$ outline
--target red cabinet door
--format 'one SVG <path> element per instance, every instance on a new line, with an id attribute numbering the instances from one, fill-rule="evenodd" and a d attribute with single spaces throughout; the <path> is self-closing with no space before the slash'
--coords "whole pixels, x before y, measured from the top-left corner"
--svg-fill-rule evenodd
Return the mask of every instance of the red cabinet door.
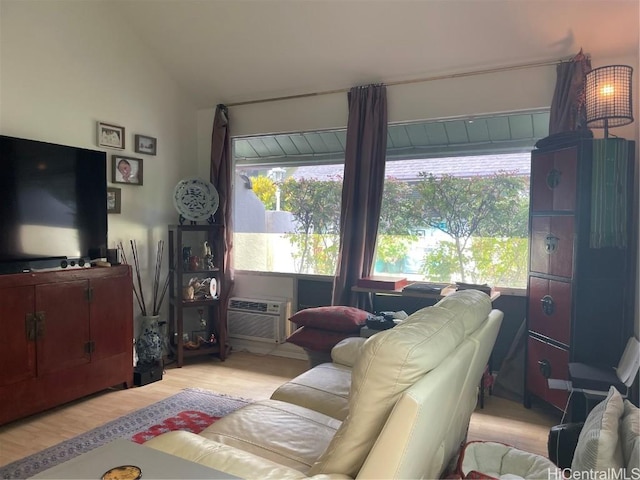
<path id="1" fill-rule="evenodd" d="M 532 155 L 531 176 L 531 208 L 533 212 L 551 211 L 562 212 L 571 212 L 575 210 L 577 173 L 577 148 L 576 146 L 552 152 L 540 153 L 535 151 Z"/>
<path id="2" fill-rule="evenodd" d="M 0 364 L 2 368 L 0 372 L 0 386 L 11 385 L 31 378 L 35 378 L 36 374 L 35 327 L 33 314 L 34 306 L 34 288 L 30 286 L 4 288 L 0 290 L 0 325 L 2 329 L 3 342 L 0 351 Z"/>
<path id="3" fill-rule="evenodd" d="M 568 395 L 568 391 L 562 390 L 550 389 L 547 381 L 549 378 L 556 379 L 568 380 L 568 370 L 569 352 L 530 336 L 528 340 L 527 371 L 527 388 L 529 392 L 550 403 L 561 410 L 565 410 L 567 406 Z"/>
<path id="4" fill-rule="evenodd" d="M 130 276 L 123 275 L 118 277 L 110 277 L 91 279 L 92 299 L 90 306 L 90 332 L 94 347 L 91 356 L 91 360 L 95 361 L 111 357 L 122 353 L 127 352 L 133 357 L 133 326 L 131 321 L 133 306 L 133 287 Z"/>
<path id="5" fill-rule="evenodd" d="M 571 309 L 571 284 L 567 282 L 562 282 L 531 276 L 529 280 L 529 299 L 528 310 L 529 330 L 536 332 L 566 345 L 570 347 Z"/>
<path id="6" fill-rule="evenodd" d="M 574 236 L 574 217 L 569 215 L 561 216 L 538 216 L 532 217 L 531 226 L 530 271 L 571 278 L 573 274 Z"/>
<path id="7" fill-rule="evenodd" d="M 37 352 L 38 377 L 55 371 L 62 370 L 90 362 L 90 353 L 88 349 L 89 335 L 89 303 L 87 295 L 88 282 L 84 280 L 45 284 L 36 286 L 36 315 L 41 318 L 37 343 Z"/>

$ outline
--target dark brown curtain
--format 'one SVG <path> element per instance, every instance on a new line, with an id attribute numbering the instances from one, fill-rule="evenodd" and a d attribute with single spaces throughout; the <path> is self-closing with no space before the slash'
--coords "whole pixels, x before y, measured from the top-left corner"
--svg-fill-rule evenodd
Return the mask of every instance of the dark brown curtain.
<path id="1" fill-rule="evenodd" d="M 560 63 L 557 67 L 557 79 L 550 112 L 549 135 L 572 131 L 586 130 L 586 115 L 584 82 L 585 76 L 591 69 L 591 60 L 583 54 L 581 50 L 571 61 Z"/>
<path id="2" fill-rule="evenodd" d="M 340 246 L 336 276 L 334 280 L 332 305 L 350 305 L 370 309 L 372 305 L 362 304 L 367 301 L 360 298 L 350 290 L 359 279 L 370 274 L 374 258 L 376 238 L 382 200 L 387 140 L 387 116 L 386 85 L 371 85 L 352 88 L 348 93 L 349 114 L 348 118 L 342 200 L 340 239 Z"/>
<path id="3" fill-rule="evenodd" d="M 212 132 L 210 180 L 217 190 L 220 198 L 219 207 L 215 215 L 216 221 L 223 226 L 222 241 L 216 242 L 215 247 L 214 259 L 224 259 L 223 270 L 220 278 L 221 282 L 219 290 L 219 329 L 224 331 L 218 331 L 221 349 L 226 342 L 226 327 L 227 301 L 231 294 L 234 280 L 232 257 L 232 215 L 231 211 L 232 195 L 231 153 L 230 146 L 228 110 L 225 105 L 220 104 L 216 108 Z"/>

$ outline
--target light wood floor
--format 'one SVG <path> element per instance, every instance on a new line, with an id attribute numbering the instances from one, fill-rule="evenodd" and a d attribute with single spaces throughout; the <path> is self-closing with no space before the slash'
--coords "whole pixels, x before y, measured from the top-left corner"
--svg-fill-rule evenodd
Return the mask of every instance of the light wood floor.
<path id="1" fill-rule="evenodd" d="M 0 427 L 0 467 L 85 432 L 123 415 L 170 396 L 185 388 L 196 387 L 253 400 L 267 399 L 278 386 L 306 370 L 307 362 L 288 358 L 252 354 L 243 352 L 234 352 L 223 362 L 205 359 L 190 359 L 188 364 L 179 369 L 168 366 L 162 380 L 142 387 L 108 390 L 51 410 Z M 534 409 L 527 410 L 519 403 L 509 401 L 495 396 L 485 398 L 485 408 L 476 410 L 472 416 L 468 440 L 489 440 L 500 441 L 528 451 L 546 455 L 546 445 L 549 428 L 559 422 L 560 417 L 552 412 L 545 412 Z"/>

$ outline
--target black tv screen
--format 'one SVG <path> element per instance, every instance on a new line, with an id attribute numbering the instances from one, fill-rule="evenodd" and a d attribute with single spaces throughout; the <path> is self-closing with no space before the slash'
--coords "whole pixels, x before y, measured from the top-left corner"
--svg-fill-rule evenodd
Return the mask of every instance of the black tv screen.
<path id="1" fill-rule="evenodd" d="M 89 258 L 106 251 L 107 228 L 106 157 L 104 152 L 0 135 L 0 270 L 11 271 L 9 265 L 58 258 Z"/>

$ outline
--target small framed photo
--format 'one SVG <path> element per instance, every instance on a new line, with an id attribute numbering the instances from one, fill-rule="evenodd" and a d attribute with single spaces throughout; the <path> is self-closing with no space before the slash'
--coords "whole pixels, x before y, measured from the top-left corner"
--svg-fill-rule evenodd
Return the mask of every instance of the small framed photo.
<path id="1" fill-rule="evenodd" d="M 98 122 L 97 127 L 97 144 L 101 147 L 117 149 L 125 149 L 125 128 L 120 126 L 113 125 L 101 122 Z"/>
<path id="2" fill-rule="evenodd" d="M 153 137 L 142 135 L 136 134 L 134 142 L 134 152 L 151 155 L 156 155 L 157 145 L 157 139 Z"/>
<path id="3" fill-rule="evenodd" d="M 143 160 L 140 158 L 135 158 L 118 155 L 112 155 L 112 183 L 139 185 L 143 185 Z"/>
<path id="4" fill-rule="evenodd" d="M 107 187 L 107 214 L 121 214 L 121 188 Z"/>

